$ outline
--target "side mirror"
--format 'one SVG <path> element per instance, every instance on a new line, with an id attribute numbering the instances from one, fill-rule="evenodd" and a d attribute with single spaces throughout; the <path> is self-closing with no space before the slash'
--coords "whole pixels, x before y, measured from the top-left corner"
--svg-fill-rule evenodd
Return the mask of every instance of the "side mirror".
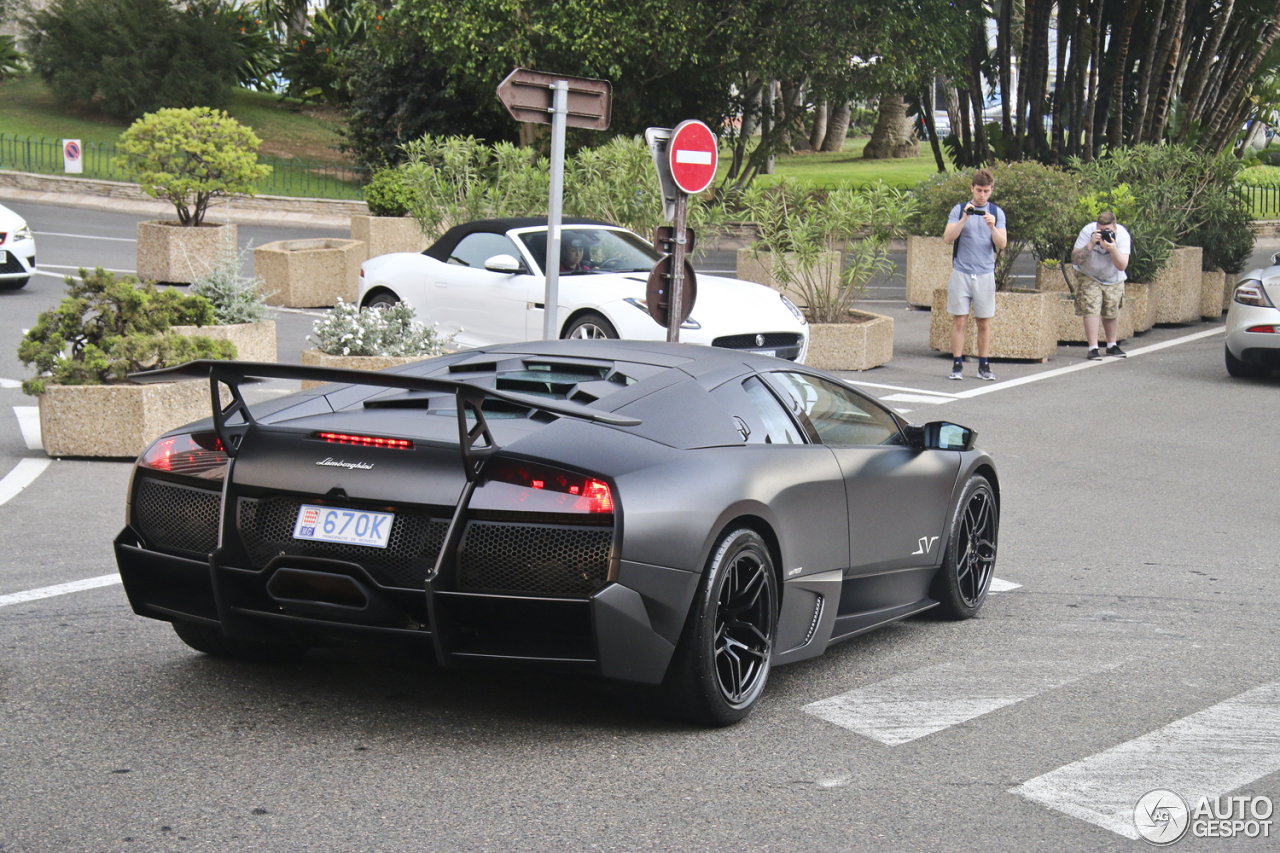
<path id="1" fill-rule="evenodd" d="M 1277 253 L 1272 256 L 1272 265 L 1280 265 L 1280 253 Z"/>
<path id="2" fill-rule="evenodd" d="M 485 262 L 484 267 L 487 271 L 510 274 L 514 274 L 525 272 L 525 268 L 523 264 L 513 256 L 506 254 L 500 254 L 489 258 Z"/>
<path id="3" fill-rule="evenodd" d="M 937 421 L 922 425 L 908 425 L 905 429 L 908 445 L 913 448 L 921 450 L 929 449 L 937 450 L 967 451 L 972 449 L 977 435 L 975 430 L 945 421 Z"/>

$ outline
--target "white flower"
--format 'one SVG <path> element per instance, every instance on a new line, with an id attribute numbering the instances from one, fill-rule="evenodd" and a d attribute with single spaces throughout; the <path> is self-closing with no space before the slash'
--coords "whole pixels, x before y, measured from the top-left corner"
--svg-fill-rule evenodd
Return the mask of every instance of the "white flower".
<path id="1" fill-rule="evenodd" d="M 342 351 L 342 355 L 345 356 L 349 355 L 350 351 L 348 347 L 343 347 Z"/>

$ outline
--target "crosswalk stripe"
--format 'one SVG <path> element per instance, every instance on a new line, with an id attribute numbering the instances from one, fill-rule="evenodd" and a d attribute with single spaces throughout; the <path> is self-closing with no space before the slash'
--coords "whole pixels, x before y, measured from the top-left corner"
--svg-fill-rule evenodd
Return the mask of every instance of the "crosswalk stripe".
<path id="1" fill-rule="evenodd" d="M 967 660 L 924 668 L 804 706 L 802 710 L 821 719 L 891 746 L 907 743 L 1103 671 L 1117 668 L 1121 663 L 1093 663 L 1076 660 L 993 660 L 982 662 Z"/>
<path id="2" fill-rule="evenodd" d="M 1038 803 L 1132 839 L 1140 838 L 1134 822 L 1134 809 L 1139 799 L 1150 790 L 1166 789 L 1181 795 L 1192 809 L 1200 796 L 1215 798 L 1246 785 L 1262 777 L 1280 771 L 1280 682 L 1273 682 L 1248 691 L 1140 737 L 1025 782 L 1010 791 Z"/>

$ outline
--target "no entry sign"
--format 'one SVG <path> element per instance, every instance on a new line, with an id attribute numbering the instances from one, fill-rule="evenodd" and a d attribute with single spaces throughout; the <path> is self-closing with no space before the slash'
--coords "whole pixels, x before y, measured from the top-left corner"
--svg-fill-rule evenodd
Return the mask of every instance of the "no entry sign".
<path id="1" fill-rule="evenodd" d="M 718 145 L 717 138 L 705 123 L 695 120 L 688 120 L 679 124 L 674 130 L 667 148 L 670 173 L 678 188 L 686 194 L 696 194 L 705 190 L 714 180 L 718 162 Z"/>

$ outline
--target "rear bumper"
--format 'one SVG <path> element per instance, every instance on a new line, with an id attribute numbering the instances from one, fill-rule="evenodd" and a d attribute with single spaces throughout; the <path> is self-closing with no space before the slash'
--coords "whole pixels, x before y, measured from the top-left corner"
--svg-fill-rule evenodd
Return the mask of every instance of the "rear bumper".
<path id="1" fill-rule="evenodd" d="M 207 561 L 148 550 L 132 528 L 126 527 L 114 541 L 115 555 L 128 599 L 136 614 L 153 619 L 217 626 L 230 639 L 322 645 L 336 640 L 391 642 L 417 647 L 448 667 L 508 666 L 569 671 L 646 684 L 660 683 L 666 671 L 698 581 L 696 573 L 624 563 L 618 578 L 585 597 L 555 597 L 459 592 L 443 574 L 426 579 L 421 592 L 382 587 L 358 565 L 334 560 L 281 556 L 261 570 L 225 564 L 223 550 L 215 551 Z"/>

